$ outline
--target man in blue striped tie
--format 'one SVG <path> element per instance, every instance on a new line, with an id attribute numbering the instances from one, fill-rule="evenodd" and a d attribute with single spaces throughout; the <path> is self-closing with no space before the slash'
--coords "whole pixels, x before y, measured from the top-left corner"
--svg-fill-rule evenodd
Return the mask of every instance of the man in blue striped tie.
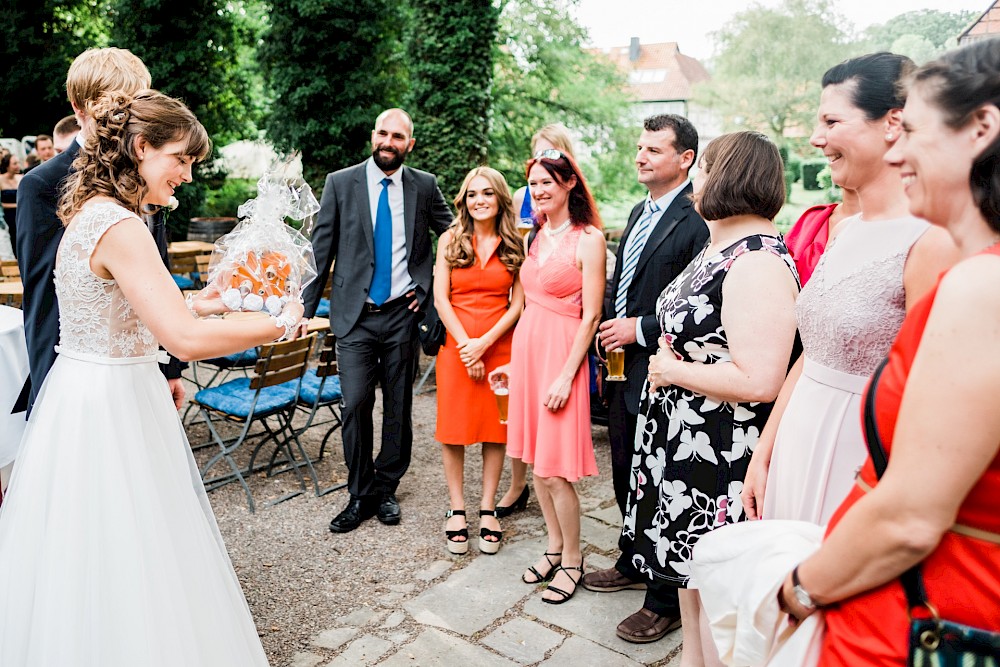
<path id="1" fill-rule="evenodd" d="M 687 175 L 697 156 L 698 133 L 688 120 L 678 115 L 662 114 L 646 118 L 638 143 L 636 159 L 638 181 L 647 187 L 650 194 L 633 208 L 619 246 L 616 266 L 599 331 L 600 344 L 607 350 L 624 349 L 626 381 L 605 383 L 609 412 L 609 432 L 612 455 L 612 477 L 618 506 L 624 515 L 629 490 L 638 408 L 650 355 L 656 351 L 661 333 L 655 311 L 658 295 L 704 247 L 710 233 L 689 199 L 691 185 Z M 616 634 L 627 641 L 638 643 L 654 642 L 681 625 L 676 588 L 651 582 L 633 567 L 631 542 L 620 538 L 621 556 L 614 567 L 586 574 L 583 586 L 595 592 L 611 592 L 627 589 L 647 589 L 643 608 L 620 623 Z"/>

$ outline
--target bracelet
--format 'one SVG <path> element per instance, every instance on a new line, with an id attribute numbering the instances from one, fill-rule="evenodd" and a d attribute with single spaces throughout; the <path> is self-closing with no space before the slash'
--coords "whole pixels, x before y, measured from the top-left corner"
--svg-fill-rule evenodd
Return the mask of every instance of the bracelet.
<path id="1" fill-rule="evenodd" d="M 185 304 L 187 308 L 196 319 L 200 318 L 200 316 L 196 309 L 194 305 L 194 294 L 189 292 L 185 297 Z"/>
<path id="2" fill-rule="evenodd" d="M 285 331 L 282 336 L 278 338 L 276 342 L 280 342 L 289 338 L 299 323 L 290 313 L 284 313 L 278 316 L 271 316 L 272 321 L 273 319 L 276 327 Z"/>

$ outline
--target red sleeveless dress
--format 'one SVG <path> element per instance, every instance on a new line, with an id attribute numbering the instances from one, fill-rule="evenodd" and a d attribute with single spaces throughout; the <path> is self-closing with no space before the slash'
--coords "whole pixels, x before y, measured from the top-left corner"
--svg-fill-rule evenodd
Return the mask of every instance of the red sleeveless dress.
<path id="1" fill-rule="evenodd" d="M 1000 626 L 1000 544 L 947 531 L 936 549 L 923 563 L 922 572 L 928 600 L 935 605 L 943 618 L 979 628 L 997 630 Z M 829 607 L 825 615 L 827 628 L 820 667 L 854 667 L 862 665 L 904 666 L 908 651 L 908 609 L 904 592 L 898 579 Z M 909 313 L 892 348 L 876 394 L 876 423 L 886 450 L 891 453 L 896 421 L 906 381 L 937 293 L 936 285 Z M 1000 457 L 999 453 L 964 500 L 955 523 L 1000 534 L 1000 514 L 997 510 L 997 500 L 1000 496 Z M 856 484 L 832 518 L 828 530 L 832 531 L 846 511 L 866 493 Z M 870 456 L 860 471 L 860 479 L 870 487 L 876 486 L 877 480 Z M 1000 256 L 1000 245 L 984 252 Z M 982 350 L 982 354 L 998 354 L 998 350 Z"/>

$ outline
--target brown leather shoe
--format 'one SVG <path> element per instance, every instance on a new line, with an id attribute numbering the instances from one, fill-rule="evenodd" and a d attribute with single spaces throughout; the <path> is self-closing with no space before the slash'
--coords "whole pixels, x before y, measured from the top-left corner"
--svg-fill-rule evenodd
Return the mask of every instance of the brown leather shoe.
<path id="1" fill-rule="evenodd" d="M 626 641 L 633 643 L 650 643 L 658 641 L 670 632 L 681 627 L 681 616 L 661 616 L 645 608 L 641 609 L 624 620 L 617 627 L 616 635 Z"/>
<path id="2" fill-rule="evenodd" d="M 645 590 L 647 587 L 644 582 L 633 581 L 618 571 L 615 567 L 603 570 L 599 570 L 587 573 L 583 579 L 583 586 L 588 590 L 601 593 L 614 592 L 628 589 L 639 590 Z"/>

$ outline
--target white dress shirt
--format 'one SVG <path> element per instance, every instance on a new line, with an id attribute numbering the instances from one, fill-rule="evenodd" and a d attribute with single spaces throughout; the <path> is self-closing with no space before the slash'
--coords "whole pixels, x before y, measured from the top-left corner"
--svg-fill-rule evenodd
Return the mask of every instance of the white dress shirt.
<path id="1" fill-rule="evenodd" d="M 391 212 L 393 229 L 392 240 L 392 255 L 391 288 L 388 300 L 399 298 L 415 287 L 415 283 L 408 272 L 408 254 L 406 244 L 404 213 L 404 198 L 402 186 L 402 167 L 391 175 L 386 174 L 369 158 L 366 164 L 366 169 L 373 236 L 376 222 L 378 202 L 383 188 L 381 181 L 387 177 L 393 182 L 388 187 L 388 201 Z M 368 302 L 373 302 L 369 297 Z"/>

